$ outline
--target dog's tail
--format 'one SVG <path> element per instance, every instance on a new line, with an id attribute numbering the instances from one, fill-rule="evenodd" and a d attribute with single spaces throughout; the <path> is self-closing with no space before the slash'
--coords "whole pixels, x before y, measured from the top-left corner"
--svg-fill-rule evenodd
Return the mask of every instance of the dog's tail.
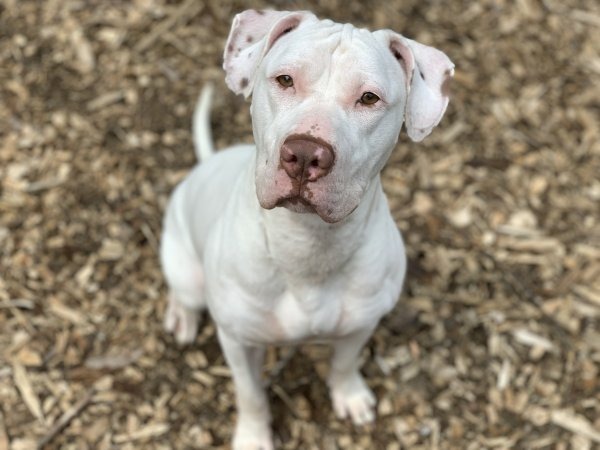
<path id="1" fill-rule="evenodd" d="M 197 102 L 193 116 L 192 131 L 193 141 L 196 155 L 199 161 L 206 161 L 214 152 L 210 122 L 210 112 L 214 87 L 210 82 L 204 86 Z"/>

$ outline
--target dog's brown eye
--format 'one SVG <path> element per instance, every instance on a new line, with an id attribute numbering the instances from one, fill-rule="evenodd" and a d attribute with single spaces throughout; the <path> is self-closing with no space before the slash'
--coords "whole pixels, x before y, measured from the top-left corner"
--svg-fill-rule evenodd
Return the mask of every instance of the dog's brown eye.
<path id="1" fill-rule="evenodd" d="M 281 75 L 277 77 L 276 78 L 277 81 L 282 87 L 287 88 L 291 87 L 294 85 L 292 77 L 288 75 Z"/>
<path id="2" fill-rule="evenodd" d="M 364 92 L 360 98 L 360 102 L 366 105 L 371 105 L 377 103 L 380 99 L 377 95 L 371 92 Z"/>

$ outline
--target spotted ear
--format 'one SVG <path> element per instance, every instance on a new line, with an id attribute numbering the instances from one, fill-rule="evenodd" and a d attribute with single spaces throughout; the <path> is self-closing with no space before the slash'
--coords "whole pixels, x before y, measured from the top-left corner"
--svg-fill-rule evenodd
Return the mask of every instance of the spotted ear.
<path id="1" fill-rule="evenodd" d="M 392 31 L 386 30 L 390 50 L 401 65 L 405 73 L 408 86 L 408 95 L 405 113 L 405 124 L 409 137 L 416 142 L 423 140 L 441 120 L 446 110 L 449 100 L 449 85 L 451 78 L 454 74 L 454 64 L 444 53 L 432 47 L 426 46 Z"/>
<path id="2" fill-rule="evenodd" d="M 236 94 L 243 94 L 246 98 L 252 93 L 256 71 L 264 56 L 279 38 L 295 29 L 303 22 L 318 19 L 310 12 L 295 12 L 264 10 L 265 11 L 247 10 L 235 16 L 225 49 L 223 67 L 226 72 L 226 82 L 229 88 Z"/>

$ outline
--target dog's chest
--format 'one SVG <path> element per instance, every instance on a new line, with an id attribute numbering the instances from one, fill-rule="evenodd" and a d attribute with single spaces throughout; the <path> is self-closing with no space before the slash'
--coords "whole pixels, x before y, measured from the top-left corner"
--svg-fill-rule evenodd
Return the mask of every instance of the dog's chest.
<path id="1" fill-rule="evenodd" d="M 323 290 L 311 289 L 304 289 L 300 296 L 288 290 L 281 296 L 274 306 L 272 318 L 277 324 L 276 330 L 280 333 L 279 340 L 290 341 L 333 337 L 342 317 L 343 303 L 339 297 L 325 297 Z"/>
<path id="2" fill-rule="evenodd" d="M 266 231 L 270 258 L 281 290 L 274 296 L 267 321 L 273 325 L 273 332 L 271 337 L 278 341 L 314 340 L 333 338 L 346 328 L 348 304 L 356 304 L 357 300 L 348 289 L 348 277 L 353 276 L 344 270 L 362 242 L 360 224 L 356 226 L 338 227 L 325 224 L 316 216 L 297 216 L 292 220 L 288 220 L 288 211 L 275 211 L 271 217 L 272 221 Z"/>

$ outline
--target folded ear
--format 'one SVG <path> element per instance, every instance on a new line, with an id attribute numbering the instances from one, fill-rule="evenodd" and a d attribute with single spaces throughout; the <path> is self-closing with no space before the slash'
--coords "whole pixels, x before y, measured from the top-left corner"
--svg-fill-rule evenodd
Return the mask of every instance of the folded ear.
<path id="1" fill-rule="evenodd" d="M 454 73 L 454 64 L 444 53 L 432 47 L 426 46 L 392 31 L 385 30 L 391 52 L 400 63 L 405 72 L 408 85 L 408 95 L 405 113 L 405 123 L 408 135 L 415 142 L 423 140 L 441 120 L 449 102 L 449 82 Z"/>
<path id="2" fill-rule="evenodd" d="M 223 68 L 226 72 L 226 83 L 233 92 L 248 97 L 252 92 L 256 70 L 265 55 L 278 39 L 298 27 L 301 22 L 318 19 L 310 12 L 295 12 L 264 10 L 265 11 L 247 10 L 235 16 L 225 48 Z"/>

